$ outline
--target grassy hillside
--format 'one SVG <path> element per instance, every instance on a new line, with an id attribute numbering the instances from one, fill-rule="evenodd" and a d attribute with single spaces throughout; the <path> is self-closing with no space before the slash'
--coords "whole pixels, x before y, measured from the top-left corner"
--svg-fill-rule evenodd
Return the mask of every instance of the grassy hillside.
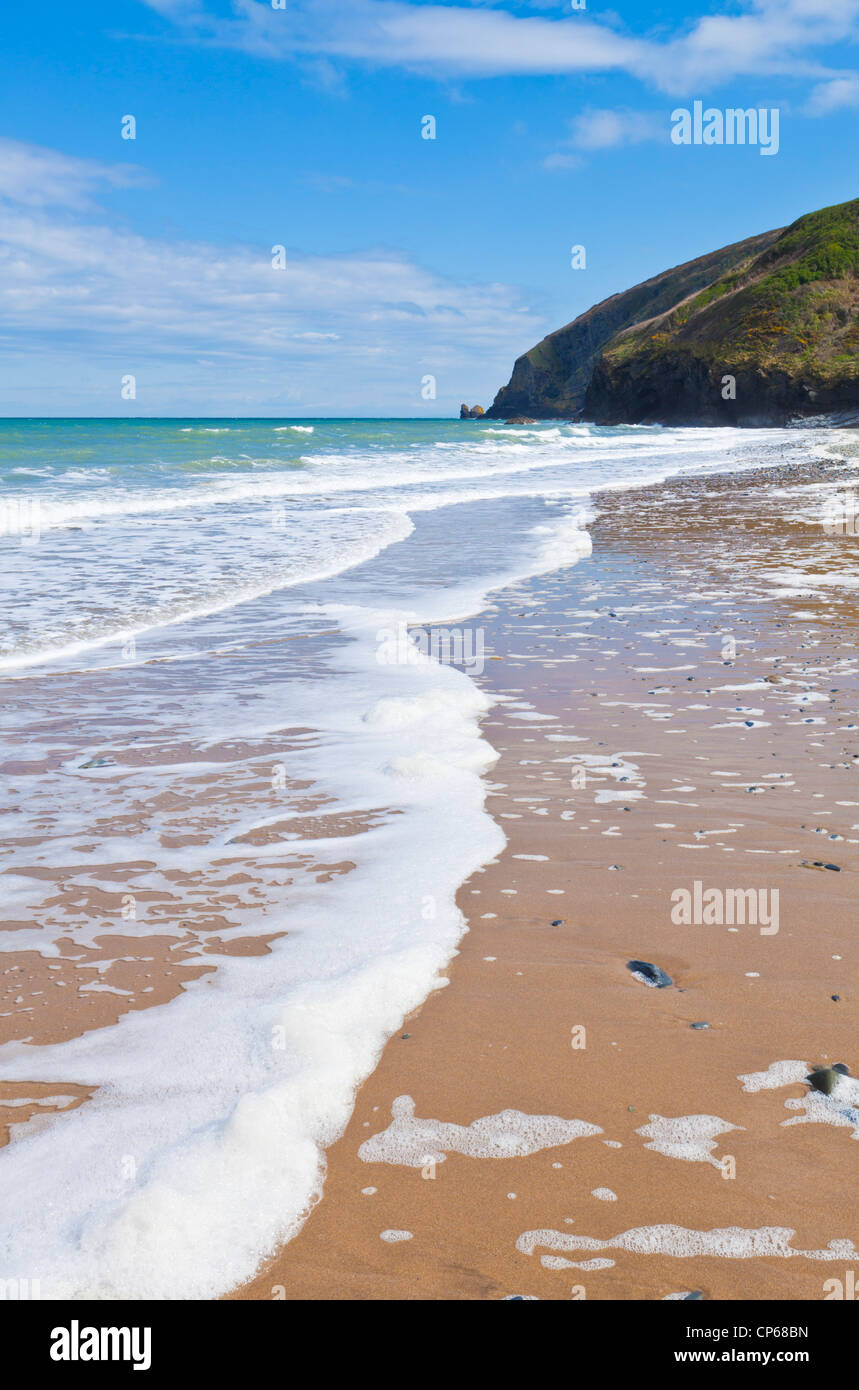
<path id="1" fill-rule="evenodd" d="M 606 359 L 619 363 L 636 356 L 640 364 L 658 361 L 667 352 L 687 352 L 719 368 L 775 367 L 823 382 L 859 376 L 859 317 L 859 199 L 804 216 L 778 237 L 768 249 L 742 263 L 666 313 L 616 336 L 603 351 Z"/>
<path id="2" fill-rule="evenodd" d="M 766 424 L 829 411 L 859 411 L 859 203 L 858 199 L 805 215 L 789 227 L 755 237 L 696 260 L 612 298 L 550 336 L 518 360 L 510 383 L 497 395 L 491 414 L 576 415 L 602 422 L 664 421 L 668 422 Z M 724 388 L 728 377 L 736 386 Z"/>

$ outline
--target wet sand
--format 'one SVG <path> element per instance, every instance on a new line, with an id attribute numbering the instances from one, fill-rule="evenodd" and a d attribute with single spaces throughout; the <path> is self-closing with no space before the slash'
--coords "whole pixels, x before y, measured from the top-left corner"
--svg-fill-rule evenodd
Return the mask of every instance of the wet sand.
<path id="1" fill-rule="evenodd" d="M 359 1092 L 349 1128 L 329 1151 L 324 1193 L 299 1234 L 236 1296 L 255 1299 L 660 1299 L 694 1289 L 713 1299 L 814 1299 L 858 1261 L 829 1243 L 859 1238 L 852 1189 L 856 1150 L 849 1105 L 833 1106 L 838 1123 L 804 1123 L 804 1081 L 748 1092 L 739 1079 L 784 1060 L 846 1065 L 856 1075 L 856 934 L 851 920 L 859 839 L 859 730 L 855 603 L 849 587 L 819 580 L 852 573 L 854 539 L 788 519 L 796 501 L 776 490 L 839 480 L 839 463 L 827 460 L 801 475 L 772 472 L 672 484 L 599 498 L 592 558 L 503 594 L 478 618 L 487 657 L 478 682 L 498 700 L 482 727 L 498 754 L 487 805 L 508 836 L 506 851 L 462 887 L 458 900 L 469 926 L 447 980 L 405 1024 Z M 463 1126 L 506 1110 L 584 1121 L 602 1131 L 520 1157 L 477 1157 L 457 1151 L 424 1165 L 361 1160 L 360 1147 L 389 1126 L 392 1104 L 412 1096 L 417 1117 Z M 596 1247 L 636 1228 L 666 1225 L 692 1230 L 785 1228 L 780 1249 L 818 1253 L 739 1258 Z M 672 891 L 760 889 L 770 910 L 778 890 L 778 927 L 672 922 Z M 696 1162 L 647 1148 L 655 1120 L 716 1116 Z M 652 989 L 626 967 L 636 957 L 668 971 L 674 985 Z M 562 1247 L 569 1234 L 587 1239 L 580 1250 Z"/>
<path id="2" fill-rule="evenodd" d="M 658 1299 L 696 1289 L 709 1298 L 817 1298 L 859 1260 L 829 1243 L 859 1238 L 850 1183 L 855 1155 L 851 1095 L 804 1110 L 809 1090 L 796 1066 L 782 1085 L 748 1092 L 739 1079 L 785 1061 L 848 1065 L 856 1075 L 856 947 L 851 912 L 859 839 L 859 776 L 854 539 L 789 518 L 851 475 L 834 459 L 797 470 L 679 482 L 598 498 L 591 558 L 503 593 L 473 622 L 485 660 L 476 679 L 495 702 L 482 727 L 499 758 L 487 777 L 488 809 L 508 837 L 504 853 L 462 886 L 457 899 L 469 927 L 440 987 L 388 1043 L 329 1159 L 323 1194 L 299 1234 L 233 1297 L 257 1299 Z M 395 814 L 390 808 L 341 814 L 312 783 L 288 776 L 291 752 L 317 734 L 301 727 L 249 744 L 150 737 L 142 718 L 128 726 L 125 675 L 103 689 L 82 674 L 28 682 L 34 744 L 44 743 L 43 761 L 5 767 L 13 802 L 18 778 L 69 764 L 100 779 L 97 821 L 82 819 L 71 842 L 66 806 L 45 807 L 39 836 L 14 840 L 21 872 L 42 886 L 44 925 L 64 924 L 50 959 L 32 947 L 31 922 L 12 916 L 5 927 L 23 948 L 6 952 L 0 982 L 0 1039 L 43 1044 L 78 1036 L 212 980 L 224 955 L 266 955 L 289 925 L 290 891 L 351 872 L 349 837 Z M 677 1256 L 611 1246 L 623 1233 L 656 1226 L 729 1231 L 735 1249 L 753 1231 L 783 1253 L 764 1257 Z M 767 912 L 779 892 L 778 929 L 671 921 L 673 891 L 760 889 Z M 0 1145 L 15 1125 L 37 1126 L 86 1103 L 94 1088 L 81 1082 L 0 1081 Z M 408 1162 L 380 1162 L 393 1105 L 404 1096 L 432 1127 L 411 1145 Z M 175 764 L 182 774 L 171 793 L 130 800 L 109 769 L 146 765 Z M 179 706 L 192 700 L 196 668 L 149 664 L 127 678 L 150 683 Z M 257 681 L 302 672 L 292 642 L 261 650 Z M 659 965 L 675 983 L 655 990 L 626 968 L 633 958 Z M 523 1157 L 490 1157 L 499 1131 L 522 1130 Z M 159 846 L 192 856 L 152 879 Z M 692 1143 L 696 1159 L 667 1155 L 661 1116 L 674 1143 Z M 581 1137 L 558 1143 L 558 1124 L 577 1121 Z M 53 713 L 65 704 L 83 710 L 73 728 Z M 127 856 L 97 864 L 101 840 Z M 250 814 L 256 829 L 238 835 L 227 829 Z M 402 897 L 410 864 L 390 890 Z M 258 862 L 253 851 L 272 842 L 273 854 Z M 155 827 L 142 854 L 138 831 Z M 312 634 L 299 647 L 314 660 Z"/>

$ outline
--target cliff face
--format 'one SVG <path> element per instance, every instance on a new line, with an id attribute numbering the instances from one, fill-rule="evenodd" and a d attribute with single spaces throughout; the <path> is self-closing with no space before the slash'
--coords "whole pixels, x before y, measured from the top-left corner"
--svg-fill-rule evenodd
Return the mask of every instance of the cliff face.
<path id="1" fill-rule="evenodd" d="M 766 233 L 683 265 L 601 304 L 545 339 L 516 363 L 509 385 L 500 391 L 487 415 L 502 418 L 521 411 L 543 418 L 582 416 L 598 423 L 776 424 L 824 412 L 859 413 L 859 199 L 807 215 L 788 228 Z"/>
<path id="2" fill-rule="evenodd" d="M 714 252 L 653 277 L 629 290 L 606 299 L 564 327 L 552 333 L 516 361 L 509 384 L 500 389 L 486 415 L 497 419 L 524 412 L 542 418 L 574 416 L 581 412 L 594 368 L 605 345 L 621 330 L 665 311 L 712 282 L 738 263 L 752 258 L 779 235 L 772 231 Z"/>

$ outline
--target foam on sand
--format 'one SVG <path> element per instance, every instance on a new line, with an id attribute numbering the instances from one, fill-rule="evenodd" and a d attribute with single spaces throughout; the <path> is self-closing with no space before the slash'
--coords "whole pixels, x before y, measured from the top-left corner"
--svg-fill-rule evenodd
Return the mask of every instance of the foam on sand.
<path id="1" fill-rule="evenodd" d="M 721 1163 L 711 1153 L 716 1147 L 718 1135 L 740 1128 L 718 1117 L 706 1114 L 683 1116 L 672 1118 L 651 1114 L 649 1118 L 650 1123 L 635 1131 L 650 1140 L 644 1147 L 668 1157 L 695 1162 L 708 1162 L 719 1168 Z"/>
<path id="2" fill-rule="evenodd" d="M 523 1157 L 547 1149 L 570 1143 L 575 1139 L 602 1133 L 599 1127 L 580 1120 L 568 1120 L 548 1115 L 529 1115 L 516 1110 L 507 1110 L 475 1120 L 468 1126 L 415 1117 L 415 1101 L 409 1096 L 403 1094 L 392 1103 L 392 1121 L 388 1128 L 371 1137 L 360 1146 L 357 1156 L 365 1162 L 381 1162 L 421 1168 L 430 1161 L 443 1162 L 447 1153 L 458 1153 L 475 1158 L 500 1158 Z"/>
<path id="3" fill-rule="evenodd" d="M 622 1250 L 641 1255 L 664 1255 L 677 1258 L 709 1256 L 725 1259 L 744 1259 L 766 1257 L 790 1258 L 795 1257 L 824 1261 L 854 1259 L 859 1253 L 850 1239 L 834 1239 L 823 1250 L 799 1250 L 790 1245 L 797 1232 L 791 1228 L 768 1227 L 749 1229 L 735 1226 L 702 1231 L 671 1224 L 662 1224 L 633 1228 L 607 1240 L 569 1234 L 549 1229 L 526 1231 L 517 1240 L 516 1249 L 530 1256 L 540 1247 L 555 1251 Z"/>
<path id="4" fill-rule="evenodd" d="M 610 1259 L 597 1257 L 589 1260 L 577 1262 L 559 1256 L 543 1255 L 540 1262 L 543 1268 L 554 1270 L 573 1268 L 591 1272 L 614 1267 L 616 1262 Z"/>
<path id="5" fill-rule="evenodd" d="M 585 508 L 579 512 L 562 517 L 552 525 L 534 527 L 531 534 L 539 538 L 540 542 L 537 563 L 539 573 L 569 566 L 592 553 L 591 537 L 585 528 L 587 523 L 593 519 L 593 513 Z"/>
<path id="6" fill-rule="evenodd" d="M 828 1095 L 810 1087 L 803 1097 L 785 1099 L 785 1109 L 803 1112 L 781 1122 L 782 1128 L 808 1123 L 821 1123 L 838 1127 L 848 1127 L 853 1129 L 852 1139 L 859 1139 L 859 1080 L 848 1075 L 840 1076 Z M 737 1078 L 743 1083 L 743 1091 L 750 1092 L 777 1089 L 799 1083 L 806 1083 L 811 1070 L 808 1063 L 796 1060 L 784 1060 L 771 1063 L 766 1071 L 741 1075 Z"/>
<path id="7" fill-rule="evenodd" d="M 53 1045 L 8 1044 L 3 1051 L 5 1080 L 48 1084 L 57 1095 L 70 1083 L 96 1088 L 93 1096 L 73 1111 L 14 1126 L 15 1138 L 2 1153 L 0 1278 L 33 1269 L 47 1298 L 209 1298 L 248 1279 L 264 1254 L 296 1233 L 322 1189 L 325 1151 L 348 1123 L 357 1086 L 374 1068 L 385 1042 L 438 984 L 466 925 L 454 899 L 460 883 L 502 849 L 505 837 L 484 810 L 485 788 L 477 774 L 493 758 L 477 724 L 486 703 L 465 674 L 421 655 L 415 663 L 387 665 L 376 662 L 377 632 L 391 620 L 389 612 L 357 608 L 337 615 L 350 640 L 338 649 L 337 705 L 322 706 L 315 687 L 308 687 L 308 719 L 293 695 L 296 724 L 321 730 L 319 755 L 346 804 L 395 807 L 400 812 L 375 829 L 349 836 L 344 847 L 355 867 L 276 912 L 246 921 L 246 931 L 288 927 L 265 956 L 221 956 L 215 973 L 191 982 L 179 997 L 157 1008 L 127 1012 L 117 1023 Z M 242 852 L 264 863 L 275 851 L 265 846 Z M 164 867 L 168 853 L 155 842 L 149 857 Z M 179 851 L 186 865 L 204 850 Z M 314 853 L 313 841 L 297 839 L 303 853 Z M 145 839 L 137 837 L 134 856 L 144 855 Z M 55 1198 L 61 1173 L 63 1202 Z"/>

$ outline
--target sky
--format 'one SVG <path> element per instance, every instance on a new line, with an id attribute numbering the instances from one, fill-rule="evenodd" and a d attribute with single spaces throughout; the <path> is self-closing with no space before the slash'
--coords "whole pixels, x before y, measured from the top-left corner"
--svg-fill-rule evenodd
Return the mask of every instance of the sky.
<path id="1" fill-rule="evenodd" d="M 488 406 L 520 353 L 600 300 L 688 259 L 859 193 L 859 0 L 768 0 L 602 5 L 596 0 L 336 0 L 43 0 L 37 5 L 6 5 L 0 26 L 0 416 L 450 416 L 463 402 Z M 778 112 L 778 145 L 676 143 L 674 111 L 751 108 Z"/>

